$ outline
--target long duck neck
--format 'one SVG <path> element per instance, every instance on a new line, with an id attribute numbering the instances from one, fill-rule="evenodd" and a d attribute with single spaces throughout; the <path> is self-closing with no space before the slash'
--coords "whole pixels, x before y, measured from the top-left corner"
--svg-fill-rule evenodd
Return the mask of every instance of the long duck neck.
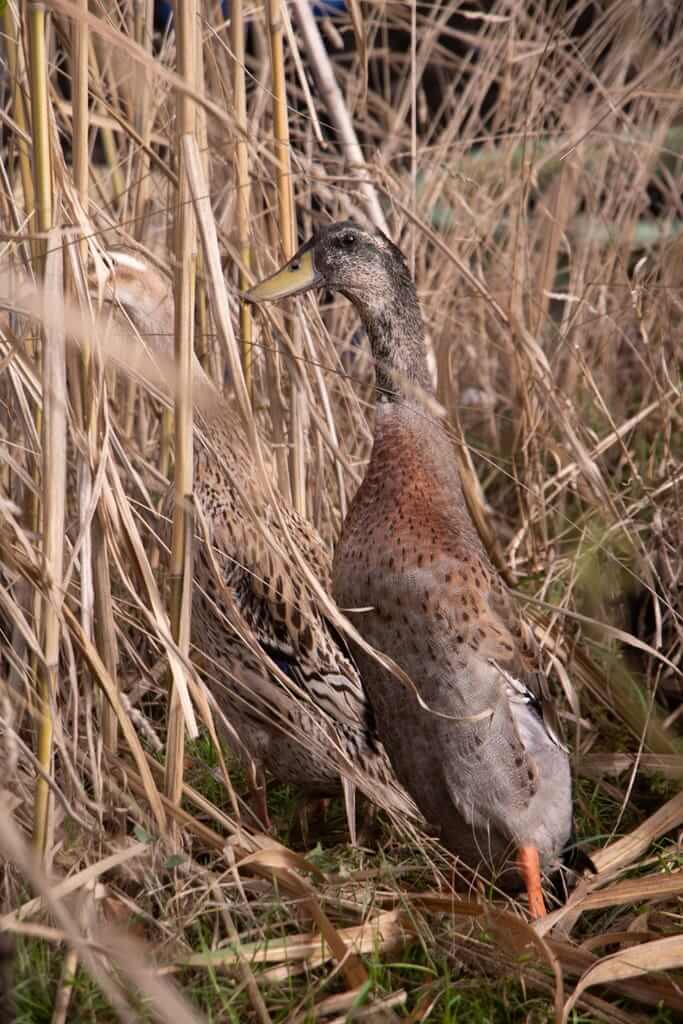
<path id="1" fill-rule="evenodd" d="M 433 389 L 427 364 L 424 326 L 414 285 L 407 272 L 383 291 L 379 301 L 375 296 L 371 302 L 353 297 L 368 335 L 375 365 L 376 400 L 380 403 L 419 403 L 419 392 L 425 391 L 431 394 Z"/>

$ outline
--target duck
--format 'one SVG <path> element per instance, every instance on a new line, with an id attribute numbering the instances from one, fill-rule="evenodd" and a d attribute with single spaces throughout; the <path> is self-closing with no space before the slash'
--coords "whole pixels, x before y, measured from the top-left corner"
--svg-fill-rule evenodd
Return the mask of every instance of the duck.
<path id="1" fill-rule="evenodd" d="M 313 526 L 283 502 L 276 512 L 254 472 L 254 462 L 241 421 L 194 356 L 193 389 L 196 396 L 193 495 L 199 528 L 194 543 L 191 646 L 194 663 L 220 709 L 222 729 L 230 747 L 237 750 L 247 769 L 247 779 L 258 817 L 265 828 L 271 828 L 266 799 L 266 777 L 298 787 L 307 798 L 322 799 L 344 792 L 351 836 L 355 842 L 355 792 L 357 787 L 373 802 L 406 822 L 417 815 L 414 805 L 397 781 L 375 729 L 372 709 L 354 662 L 344 644 L 319 609 L 306 583 L 255 525 L 254 515 L 268 528 L 280 551 L 286 551 L 285 531 L 323 587 L 331 588 L 331 554 Z M 151 353 L 172 360 L 174 340 L 174 301 L 171 283 L 145 259 L 123 246 L 105 252 L 104 299 L 124 312 Z M 171 518 L 173 501 L 171 490 L 165 504 L 166 522 Z"/>
<path id="2" fill-rule="evenodd" d="M 444 845 L 468 866 L 495 876 L 502 887 L 526 889 L 530 916 L 545 915 L 544 876 L 574 859 L 572 784 L 568 753 L 560 739 L 544 673 L 505 584 L 491 563 L 467 508 L 453 444 L 437 408 L 425 348 L 425 328 L 414 281 L 401 250 L 381 231 L 346 220 L 321 227 L 284 266 L 245 293 L 254 305 L 321 289 L 339 293 L 354 305 L 368 338 L 374 363 L 375 399 L 373 444 L 365 475 L 350 504 L 335 551 L 332 575 L 333 597 L 365 642 L 389 657 L 409 676 L 412 689 L 369 651 L 354 645 L 354 656 L 372 704 L 379 735 L 398 778 Z"/>

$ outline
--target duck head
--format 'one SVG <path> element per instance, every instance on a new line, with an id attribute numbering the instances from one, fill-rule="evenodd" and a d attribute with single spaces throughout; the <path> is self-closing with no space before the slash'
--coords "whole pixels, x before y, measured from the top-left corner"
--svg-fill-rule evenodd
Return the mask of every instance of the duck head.
<path id="1" fill-rule="evenodd" d="M 321 227 L 281 269 L 248 291 L 244 298 L 252 302 L 272 301 L 318 288 L 325 288 L 342 293 L 359 308 L 367 306 L 377 310 L 392 300 L 398 290 L 405 290 L 414 300 L 415 292 L 410 273 L 400 249 L 378 229 L 365 229 L 350 220 Z"/>
<path id="2" fill-rule="evenodd" d="M 355 306 L 367 331 L 375 361 L 377 388 L 381 399 L 393 400 L 402 394 L 402 382 L 408 381 L 431 393 L 432 387 L 427 368 L 423 324 L 414 283 L 401 250 L 378 229 L 365 229 L 350 220 L 321 227 L 282 268 L 246 292 L 245 300 L 255 303 L 274 301 L 323 287 L 343 295 Z"/>

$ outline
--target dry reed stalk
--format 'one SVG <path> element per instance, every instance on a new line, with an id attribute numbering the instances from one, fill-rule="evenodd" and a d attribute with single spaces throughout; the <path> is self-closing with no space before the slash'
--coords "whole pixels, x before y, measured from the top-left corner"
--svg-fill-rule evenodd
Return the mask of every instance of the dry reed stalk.
<path id="1" fill-rule="evenodd" d="M 66 363 L 64 330 L 58 327 L 45 333 L 42 363 L 43 400 L 42 561 L 46 584 L 46 590 L 41 617 L 43 652 L 39 696 L 41 713 L 38 740 L 38 760 L 46 774 L 50 776 L 52 768 L 53 719 L 59 672 L 61 610 L 63 599 L 62 584 L 64 545 L 66 486 L 67 410 Z M 63 256 L 61 231 L 51 231 L 48 235 L 48 251 L 45 267 L 45 296 L 58 320 L 63 298 Z M 48 838 L 50 790 L 42 774 L 36 781 L 33 842 L 37 852 L 44 855 Z"/>
<path id="2" fill-rule="evenodd" d="M 112 599 L 112 586 L 106 542 L 106 532 L 103 526 L 101 510 L 98 510 L 92 524 L 93 582 L 95 622 L 94 631 L 96 646 L 103 663 L 113 682 L 114 687 L 118 687 L 117 668 L 117 647 L 114 610 Z M 102 715 L 103 743 L 106 750 L 111 754 L 116 754 L 118 747 L 118 724 L 115 712 L 108 700 L 102 699 Z M 91 435 L 91 442 L 96 444 L 99 431 L 94 431 Z"/>
<path id="3" fill-rule="evenodd" d="M 199 229 L 207 278 L 207 286 L 217 330 L 230 373 L 240 415 L 254 449 L 258 449 L 258 441 L 253 413 L 242 369 L 239 346 L 232 327 L 224 277 L 222 272 L 217 229 L 211 206 L 208 188 L 196 139 L 188 134 L 183 140 L 186 171 Z"/>
<path id="4" fill-rule="evenodd" d="M 280 0 L 267 0 L 266 9 L 270 47 L 273 100 L 273 128 L 275 141 L 276 175 L 279 217 L 278 221 L 283 255 L 286 260 L 290 259 L 296 248 L 296 227 L 293 200 L 287 96 L 282 17 L 280 7 Z"/>
<path id="5" fill-rule="evenodd" d="M 158 468 L 162 477 L 168 478 L 171 471 L 172 446 L 174 433 L 174 428 L 173 415 L 170 409 L 165 408 L 162 413 L 161 426 L 161 434 L 159 448 Z M 163 503 L 163 496 L 159 501 Z"/>
<path id="6" fill-rule="evenodd" d="M 118 145 L 108 118 L 108 104 L 105 99 L 106 90 L 97 55 L 97 37 L 88 31 L 88 65 L 90 72 L 90 91 L 97 100 L 92 110 L 102 116 L 102 123 L 99 129 L 99 133 L 106 164 L 109 170 L 109 182 L 112 187 L 112 198 L 109 193 L 104 194 L 101 187 L 97 188 L 100 198 L 100 202 L 104 205 L 115 204 L 116 198 L 124 193 L 125 185 L 119 164 Z M 135 398 L 134 384 L 126 379 L 126 413 L 124 421 L 130 432 L 132 428 L 133 410 Z M 82 8 L 63 13 L 78 15 L 73 18 L 78 24 L 89 30 L 88 10 Z M 116 372 L 112 372 L 110 381 L 112 392 L 116 392 Z M 100 184 L 95 177 L 95 185 Z"/>
<path id="7" fill-rule="evenodd" d="M 121 170 L 118 149 L 115 134 L 108 124 L 104 124 L 100 129 L 102 142 L 112 186 L 112 202 L 125 193 L 125 182 Z M 99 97 L 100 112 L 105 116 L 107 112 L 107 105 L 104 99 L 106 92 L 103 76 L 100 70 L 100 64 L 95 40 L 91 34 L 89 38 L 89 62 L 91 81 L 91 88 L 94 96 Z M 88 18 L 82 16 L 73 19 L 88 27 L 90 23 Z M 79 12 L 65 12 L 73 15 Z"/>
<path id="8" fill-rule="evenodd" d="M 235 127 L 234 120 L 219 104 L 204 96 L 196 88 L 188 86 L 187 82 L 178 74 L 161 65 L 137 45 L 134 41 L 91 13 L 86 16 L 75 10 L 71 0 L 50 0 L 51 8 L 70 19 L 79 18 L 88 24 L 92 34 L 111 45 L 124 56 L 128 58 L 135 64 L 153 71 L 159 82 L 170 86 L 180 95 L 191 97 L 197 103 L 215 120 L 217 124 L 231 130 Z M 91 75 L 94 81 L 91 87 L 94 92 L 94 83 L 100 81 L 99 70 L 91 68 Z"/>
<path id="9" fill-rule="evenodd" d="M 111 594 L 111 584 L 105 538 L 97 514 L 85 528 L 81 553 L 82 623 L 88 637 L 95 636 L 98 650 L 112 677 L 116 680 L 116 645 Z M 72 91 L 72 123 L 74 186 L 84 217 L 87 216 L 89 200 L 89 119 L 88 96 L 89 70 L 89 31 L 86 23 L 81 20 L 73 23 L 71 33 Z M 87 343 L 81 348 L 80 359 L 69 357 L 71 393 L 79 397 L 77 422 L 79 428 L 88 439 L 91 451 L 96 452 L 99 432 L 97 390 L 99 376 L 93 362 L 92 347 Z M 72 295 L 78 294 L 85 301 L 84 289 L 79 289 L 78 282 L 84 281 L 88 254 L 86 238 L 81 237 L 78 242 L 79 265 L 75 265 L 74 252 L 68 252 Z M 113 754 L 117 747 L 117 723 L 113 707 L 102 697 L 100 705 L 103 745 Z M 93 483 L 90 462 L 81 458 L 78 463 L 80 512 L 82 524 L 91 500 Z M 87 0 L 80 0 L 81 11 L 87 12 Z"/>
<path id="10" fill-rule="evenodd" d="M 216 370 L 215 346 L 210 344 L 211 320 L 206 288 L 204 263 L 202 250 L 199 249 L 197 257 L 196 288 L 195 302 L 196 312 L 197 336 L 195 342 L 195 351 L 200 362 L 210 377 L 220 384 L 219 375 Z M 195 111 L 195 133 L 202 159 L 206 180 L 210 182 L 211 168 L 207 119 L 205 109 L 198 104 Z M 198 90 L 203 96 L 206 90 L 206 78 L 204 44 L 204 34 L 200 29 L 196 34 L 196 61 Z"/>
<path id="11" fill-rule="evenodd" d="M 270 45 L 273 104 L 273 126 L 275 146 L 279 230 L 283 256 L 288 261 L 294 254 L 297 245 L 296 218 L 294 207 L 285 70 L 283 19 L 280 0 L 266 0 L 267 23 Z M 302 516 L 306 517 L 306 400 L 296 379 L 296 367 L 290 364 L 290 414 L 289 461 L 292 505 Z M 291 343 L 292 359 L 298 361 L 301 357 L 301 337 L 298 325 L 293 319 L 287 327 Z M 281 489 L 284 482 L 281 478 Z"/>
<path id="12" fill-rule="evenodd" d="M 305 68 L 302 60 L 297 38 L 293 28 L 287 5 L 282 5 L 280 9 L 283 21 L 283 26 L 288 44 L 295 66 L 298 83 L 302 91 L 311 128 L 316 141 L 321 147 L 325 148 L 326 144 L 321 128 L 315 104 L 308 81 Z"/>
<path id="13" fill-rule="evenodd" d="M 179 96 L 177 108 L 177 158 L 179 177 L 175 256 L 175 354 L 177 378 L 174 409 L 175 425 L 175 456 L 173 525 L 169 571 L 171 585 L 170 610 L 173 635 L 183 659 L 189 655 L 192 598 L 192 549 L 193 527 L 192 504 L 193 480 L 193 428 L 192 373 L 194 326 L 194 302 L 197 254 L 195 221 L 185 159 L 184 140 L 195 136 L 195 106 L 189 96 Z M 169 702 L 167 724 L 165 794 L 175 805 L 181 800 L 184 769 L 184 731 L 185 719 L 176 687 L 171 679 L 169 686 Z M 191 88 L 196 88 L 196 31 L 198 12 L 195 0 L 185 0 L 174 7 L 177 38 L 177 57 L 179 73 Z M 173 828 L 176 841 L 179 833 Z"/>
<path id="14" fill-rule="evenodd" d="M 12 109 L 19 133 L 16 139 L 22 185 L 24 211 L 30 223 L 35 209 L 35 195 L 31 164 L 31 157 L 28 142 L 24 136 L 28 131 L 28 121 L 22 85 L 25 79 L 23 48 L 18 45 L 18 32 L 12 7 L 7 3 L 2 14 L 2 22 L 5 39 L 5 47 L 8 73 L 12 87 Z M 31 248 L 34 260 L 37 261 L 39 254 L 35 240 L 31 240 Z"/>
<path id="15" fill-rule="evenodd" d="M 97 349 L 87 337 L 81 346 L 81 363 L 71 363 L 70 381 L 72 394 L 82 394 L 82 411 L 75 421 L 86 443 L 87 456 L 78 460 L 80 516 L 82 533 L 81 574 L 82 608 L 81 621 L 88 640 L 94 637 L 97 650 L 113 682 L 117 687 L 117 643 L 105 523 L 106 517 L 104 497 L 94 493 L 96 474 L 101 469 L 103 436 L 105 432 L 106 415 L 102 407 L 107 397 L 105 377 Z M 88 309 L 87 278 L 87 243 L 80 237 L 78 245 L 74 245 L 75 231 L 69 237 L 66 268 L 70 294 L 78 297 L 81 309 Z M 103 745 L 112 754 L 117 751 L 118 725 L 114 707 L 105 695 L 100 694 L 100 715 Z M 96 501 L 96 508 L 91 509 L 91 501 Z M 95 481 L 91 470 L 96 467 Z M 85 243 L 85 256 L 81 250 Z"/>
<path id="16" fill-rule="evenodd" d="M 240 261 L 238 278 L 240 291 L 244 291 L 252 284 L 251 269 L 250 178 L 248 146 L 244 138 L 237 138 L 235 145 L 235 166 L 238 240 Z M 243 0 L 235 0 L 231 8 L 230 33 L 230 43 L 232 54 L 232 82 L 235 119 L 246 137 L 247 130 L 247 116 L 245 66 L 245 36 Z M 254 401 L 253 362 L 253 327 L 250 305 L 242 301 L 240 305 L 240 337 L 244 378 L 251 402 Z"/>
<path id="17" fill-rule="evenodd" d="M 133 79 L 138 87 L 135 95 L 131 97 L 134 112 L 133 123 L 142 143 L 135 151 L 133 168 L 133 198 L 134 236 L 138 239 L 142 239 L 145 225 L 144 219 L 150 184 L 150 149 L 153 121 L 150 109 L 151 103 L 151 76 L 147 70 L 141 69 Z M 142 0 L 133 4 L 134 28 L 134 38 L 140 47 L 152 54 L 154 5 L 153 0 Z"/>
<path id="18" fill-rule="evenodd" d="M 59 502 L 65 500 L 60 488 L 60 468 L 65 457 L 66 435 L 65 431 L 66 397 L 59 378 L 60 368 L 54 354 L 54 349 L 64 357 L 64 341 L 59 324 L 54 332 L 54 348 L 46 366 L 43 352 L 43 409 L 36 408 L 36 428 L 42 435 L 44 457 L 42 500 L 51 503 L 42 509 L 43 557 L 52 577 L 47 601 L 43 600 L 36 589 L 34 596 L 34 612 L 42 637 L 44 664 L 40 669 L 39 712 L 40 716 L 37 740 L 38 762 L 48 777 L 51 770 L 53 739 L 52 702 L 55 694 L 59 648 L 59 621 L 54 603 L 61 578 L 64 510 L 61 506 L 61 518 L 55 523 L 60 511 Z M 47 234 L 52 228 L 52 177 L 48 102 L 45 9 L 43 3 L 31 3 L 28 12 L 32 138 L 37 220 L 37 231 Z M 45 853 L 49 826 L 50 794 L 44 776 L 39 776 L 36 783 L 33 838 L 35 847 L 41 855 Z M 62 281 L 61 262 L 61 239 L 51 236 L 57 248 L 51 255 L 50 297 L 59 304 Z M 40 513 L 39 493 L 28 492 L 28 520 L 32 529 L 37 530 Z M 46 440 L 57 445 L 57 462 L 52 469 L 45 444 Z M 44 236 L 39 244 L 40 260 L 37 269 L 44 270 L 47 240 Z M 51 425 L 58 433 L 46 429 L 43 420 L 50 402 L 50 416 L 56 417 Z M 56 405 L 59 400 L 63 402 L 61 410 Z M 60 531 L 59 538 L 55 532 L 55 524 Z"/>
<path id="19" fill-rule="evenodd" d="M 418 105 L 417 90 L 418 73 L 417 64 L 417 0 L 412 0 L 411 8 L 410 43 L 410 169 L 411 195 L 411 206 L 413 213 L 417 215 L 417 109 Z M 411 249 L 410 266 L 414 277 L 416 269 L 416 242 L 413 235 Z"/>
<path id="20" fill-rule="evenodd" d="M 36 192 L 37 228 L 38 232 L 49 232 L 53 225 L 52 198 L 52 177 L 48 101 L 45 4 L 31 1 L 28 5 L 29 35 L 31 115 L 33 148 L 33 169 Z"/>
<path id="21" fill-rule="evenodd" d="M 60 976 L 59 986 L 56 995 L 51 1024 L 66 1024 L 79 962 L 78 952 L 73 947 L 68 949 L 65 955 Z"/>
<path id="22" fill-rule="evenodd" d="M 309 58 L 309 65 L 321 95 L 324 99 L 331 119 L 339 135 L 339 142 L 343 153 L 342 166 L 348 166 L 354 176 L 358 177 L 360 190 L 366 201 L 371 221 L 383 231 L 388 232 L 387 223 L 373 183 L 367 179 L 367 165 L 354 128 L 352 118 L 345 103 L 332 66 L 316 23 L 313 11 L 306 0 L 294 0 L 294 10 Z"/>
<path id="23" fill-rule="evenodd" d="M 292 492 L 290 468 L 287 445 L 287 409 L 284 393 L 282 369 L 282 360 L 279 346 L 271 342 L 266 347 L 266 388 L 271 405 L 270 415 L 272 423 L 271 441 L 275 448 L 275 455 L 279 488 L 286 500 L 290 500 Z M 272 251 L 279 252 L 280 246 L 275 218 L 268 218 L 266 226 L 267 248 Z"/>
<path id="24" fill-rule="evenodd" d="M 73 146 L 72 150 L 74 185 L 83 209 L 87 215 L 89 188 L 89 158 L 88 135 L 89 127 L 88 104 L 88 73 L 89 31 L 86 23 L 82 20 L 76 20 L 71 27 L 72 63 L 72 134 Z M 87 12 L 87 0 L 79 0 L 79 5 L 82 11 Z M 80 246 L 84 259 L 87 251 L 83 240 Z"/>

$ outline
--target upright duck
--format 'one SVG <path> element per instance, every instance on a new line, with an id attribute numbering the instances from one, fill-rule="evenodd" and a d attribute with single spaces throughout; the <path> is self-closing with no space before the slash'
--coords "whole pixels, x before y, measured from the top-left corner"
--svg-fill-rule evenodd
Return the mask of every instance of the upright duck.
<path id="1" fill-rule="evenodd" d="M 282 269 L 246 293 L 251 302 L 272 300 L 322 287 L 342 293 L 356 308 L 368 334 L 375 365 L 376 401 L 373 449 L 365 477 L 351 504 L 336 551 L 333 569 L 333 595 L 366 641 L 389 656 L 410 676 L 421 699 L 369 654 L 358 651 L 357 661 L 374 709 L 380 735 L 398 777 L 447 847 L 473 866 L 510 868 L 509 880 L 524 879 L 532 916 L 545 914 L 540 872 L 559 862 L 573 832 L 569 758 L 544 718 L 537 663 L 524 643 L 521 626 L 502 581 L 490 563 L 467 510 L 451 439 L 421 397 L 433 393 L 426 361 L 423 322 L 413 280 L 400 250 L 383 234 L 346 221 L 320 229 Z"/>
<path id="2" fill-rule="evenodd" d="M 357 785 L 376 803 L 404 816 L 414 814 L 414 805 L 398 784 L 374 728 L 371 709 L 353 661 L 342 648 L 294 565 L 281 557 L 256 526 L 254 514 L 286 551 L 285 530 L 323 586 L 330 586 L 331 555 L 314 528 L 283 503 L 277 513 L 254 472 L 254 460 L 237 417 L 195 359 L 193 373 L 195 390 L 201 397 L 195 441 L 194 498 L 204 523 L 195 542 L 192 631 L 193 655 L 227 720 L 230 740 L 255 767 L 252 785 L 257 795 L 260 817 L 267 822 L 263 770 L 318 797 L 336 793 L 344 779 L 347 797 Z M 108 299 L 123 306 L 150 349 L 166 357 L 173 353 L 174 305 L 171 285 L 145 261 L 126 250 L 109 252 Z M 267 666 L 269 658 L 289 685 Z"/>

